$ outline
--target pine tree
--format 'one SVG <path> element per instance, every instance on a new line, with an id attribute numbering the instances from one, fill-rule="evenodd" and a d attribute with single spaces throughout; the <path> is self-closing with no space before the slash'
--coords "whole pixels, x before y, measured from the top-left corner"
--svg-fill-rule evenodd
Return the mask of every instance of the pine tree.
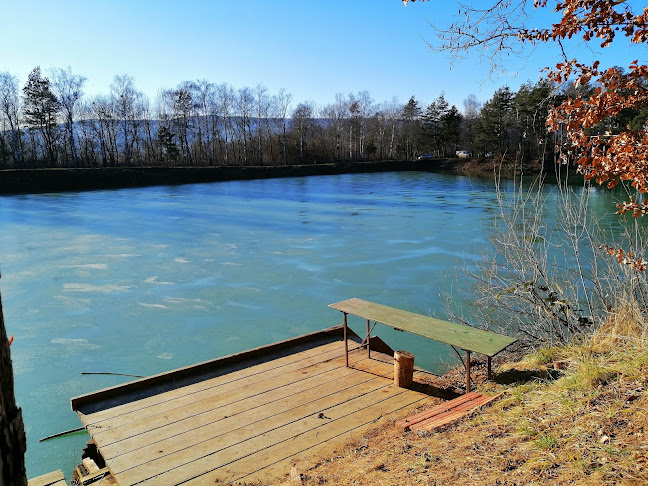
<path id="1" fill-rule="evenodd" d="M 410 159 L 414 157 L 415 153 L 417 152 L 418 142 L 420 138 L 420 126 L 421 108 L 413 95 L 404 107 L 401 115 L 403 124 L 403 128 L 405 155 L 406 159 Z"/>
<path id="2" fill-rule="evenodd" d="M 485 103 L 481 111 L 481 118 L 477 130 L 477 143 L 482 150 L 486 152 L 496 150 L 502 153 L 509 149 L 511 141 L 511 132 L 513 117 L 513 96 L 508 85 L 497 90 L 492 99 Z"/>
<path id="3" fill-rule="evenodd" d="M 463 117 L 456 106 L 452 105 L 448 111 L 442 116 L 442 127 L 444 150 L 444 156 L 447 156 L 447 151 L 454 155 L 457 149 L 459 142 Z"/>
<path id="4" fill-rule="evenodd" d="M 25 104 L 25 117 L 28 127 L 38 130 L 42 137 L 49 165 L 52 167 L 56 165 L 57 155 L 57 116 L 59 109 L 59 104 L 56 97 L 50 87 L 50 80 L 46 77 L 42 76 L 40 67 L 36 67 L 30 74 L 26 84 L 23 89 Z"/>

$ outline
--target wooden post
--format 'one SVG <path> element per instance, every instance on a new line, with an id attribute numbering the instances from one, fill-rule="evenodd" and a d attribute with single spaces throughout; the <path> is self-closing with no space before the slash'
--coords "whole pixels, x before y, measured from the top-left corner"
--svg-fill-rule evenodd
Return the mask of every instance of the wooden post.
<path id="1" fill-rule="evenodd" d="M 414 355 L 405 351 L 394 351 L 394 382 L 396 386 L 406 388 L 411 387 L 413 380 Z"/>
<path id="2" fill-rule="evenodd" d="M 344 321 L 344 335 L 345 355 L 345 363 L 346 367 L 349 367 L 348 352 L 347 331 L 347 313 L 343 311 Z"/>
<path id="3" fill-rule="evenodd" d="M 368 358 L 372 357 L 371 356 L 370 353 L 370 322 L 367 318 L 367 344 Z"/>
<path id="4" fill-rule="evenodd" d="M 470 351 L 466 351 L 466 393 L 470 393 L 471 392 L 471 388 L 470 361 L 471 355 Z"/>
<path id="5" fill-rule="evenodd" d="M 487 379 L 490 380 L 491 380 L 492 374 L 492 360 L 491 356 L 487 356 Z"/>

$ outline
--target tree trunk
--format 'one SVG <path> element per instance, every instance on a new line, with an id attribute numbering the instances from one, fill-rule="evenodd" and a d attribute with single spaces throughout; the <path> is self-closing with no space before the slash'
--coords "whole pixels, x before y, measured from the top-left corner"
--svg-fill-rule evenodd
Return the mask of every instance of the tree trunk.
<path id="1" fill-rule="evenodd" d="M 24 459 L 26 448 L 26 440 L 21 410 L 17 407 L 15 402 L 13 373 L 7 334 L 5 329 L 2 309 L 1 296 L 0 297 L 0 486 L 27 486 L 27 480 Z"/>

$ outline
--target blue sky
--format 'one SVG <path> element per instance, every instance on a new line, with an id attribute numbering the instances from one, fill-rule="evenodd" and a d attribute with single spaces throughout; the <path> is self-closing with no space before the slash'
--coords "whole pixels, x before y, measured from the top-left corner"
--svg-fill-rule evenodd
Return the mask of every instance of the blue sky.
<path id="1" fill-rule="evenodd" d="M 526 58 L 513 58 L 508 65 L 508 71 L 490 80 L 488 63 L 479 64 L 476 57 L 452 64 L 448 54 L 431 52 L 425 41 L 434 38 L 428 22 L 448 18 L 458 10 L 450 1 L 415 2 L 406 7 L 398 0 L 271 0 L 224 1 L 216 0 L 151 1 L 147 0 L 81 0 L 33 1 L 0 0 L 3 21 L 0 30 L 0 71 L 7 71 L 18 76 L 22 86 L 32 68 L 71 67 L 73 72 L 87 77 L 86 94 L 108 93 L 112 78 L 119 73 L 134 76 L 136 87 L 153 100 L 160 89 L 172 88 L 184 80 L 207 79 L 216 83 L 226 82 L 237 88 L 263 83 L 272 94 L 283 88 L 293 95 L 293 104 L 310 99 L 319 107 L 334 101 L 335 94 L 368 90 L 375 101 L 389 101 L 395 96 L 404 104 L 412 94 L 425 106 L 444 91 L 448 100 L 462 109 L 464 99 L 471 93 L 484 103 L 497 88 L 507 83 L 515 91 L 523 81 L 537 81 L 540 68 L 556 63 L 556 50 L 540 48 Z M 640 55 L 645 58 L 645 48 L 629 52 L 624 46 L 604 55 L 615 64 L 626 65 Z M 581 44 L 573 52 L 593 56 Z"/>

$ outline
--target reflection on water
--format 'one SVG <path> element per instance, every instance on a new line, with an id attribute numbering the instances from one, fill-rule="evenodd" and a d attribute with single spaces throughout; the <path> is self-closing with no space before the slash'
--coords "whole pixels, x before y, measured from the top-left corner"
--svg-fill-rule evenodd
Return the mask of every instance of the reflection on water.
<path id="1" fill-rule="evenodd" d="M 462 258 L 478 258 L 497 208 L 491 181 L 417 172 L 324 176 L 47 195 L 0 197 L 0 258 L 5 319 L 9 334 L 17 336 L 12 347 L 17 394 L 27 427 L 29 476 L 35 476 L 61 467 L 68 475 L 79 459 L 87 437 L 78 435 L 38 444 L 39 438 L 80 425 L 68 402 L 72 396 L 121 383 L 128 378 L 79 374 L 86 371 L 149 375 L 288 338 L 340 323 L 340 316 L 326 305 L 353 296 L 417 312 L 445 316 L 440 294 L 451 292 L 452 277 Z M 452 362 L 453 354 L 445 346 L 382 328 L 376 332 L 393 347 L 413 351 L 418 365 L 438 370 L 442 360 Z M 361 331 L 364 323 L 351 320 L 351 325 Z"/>

